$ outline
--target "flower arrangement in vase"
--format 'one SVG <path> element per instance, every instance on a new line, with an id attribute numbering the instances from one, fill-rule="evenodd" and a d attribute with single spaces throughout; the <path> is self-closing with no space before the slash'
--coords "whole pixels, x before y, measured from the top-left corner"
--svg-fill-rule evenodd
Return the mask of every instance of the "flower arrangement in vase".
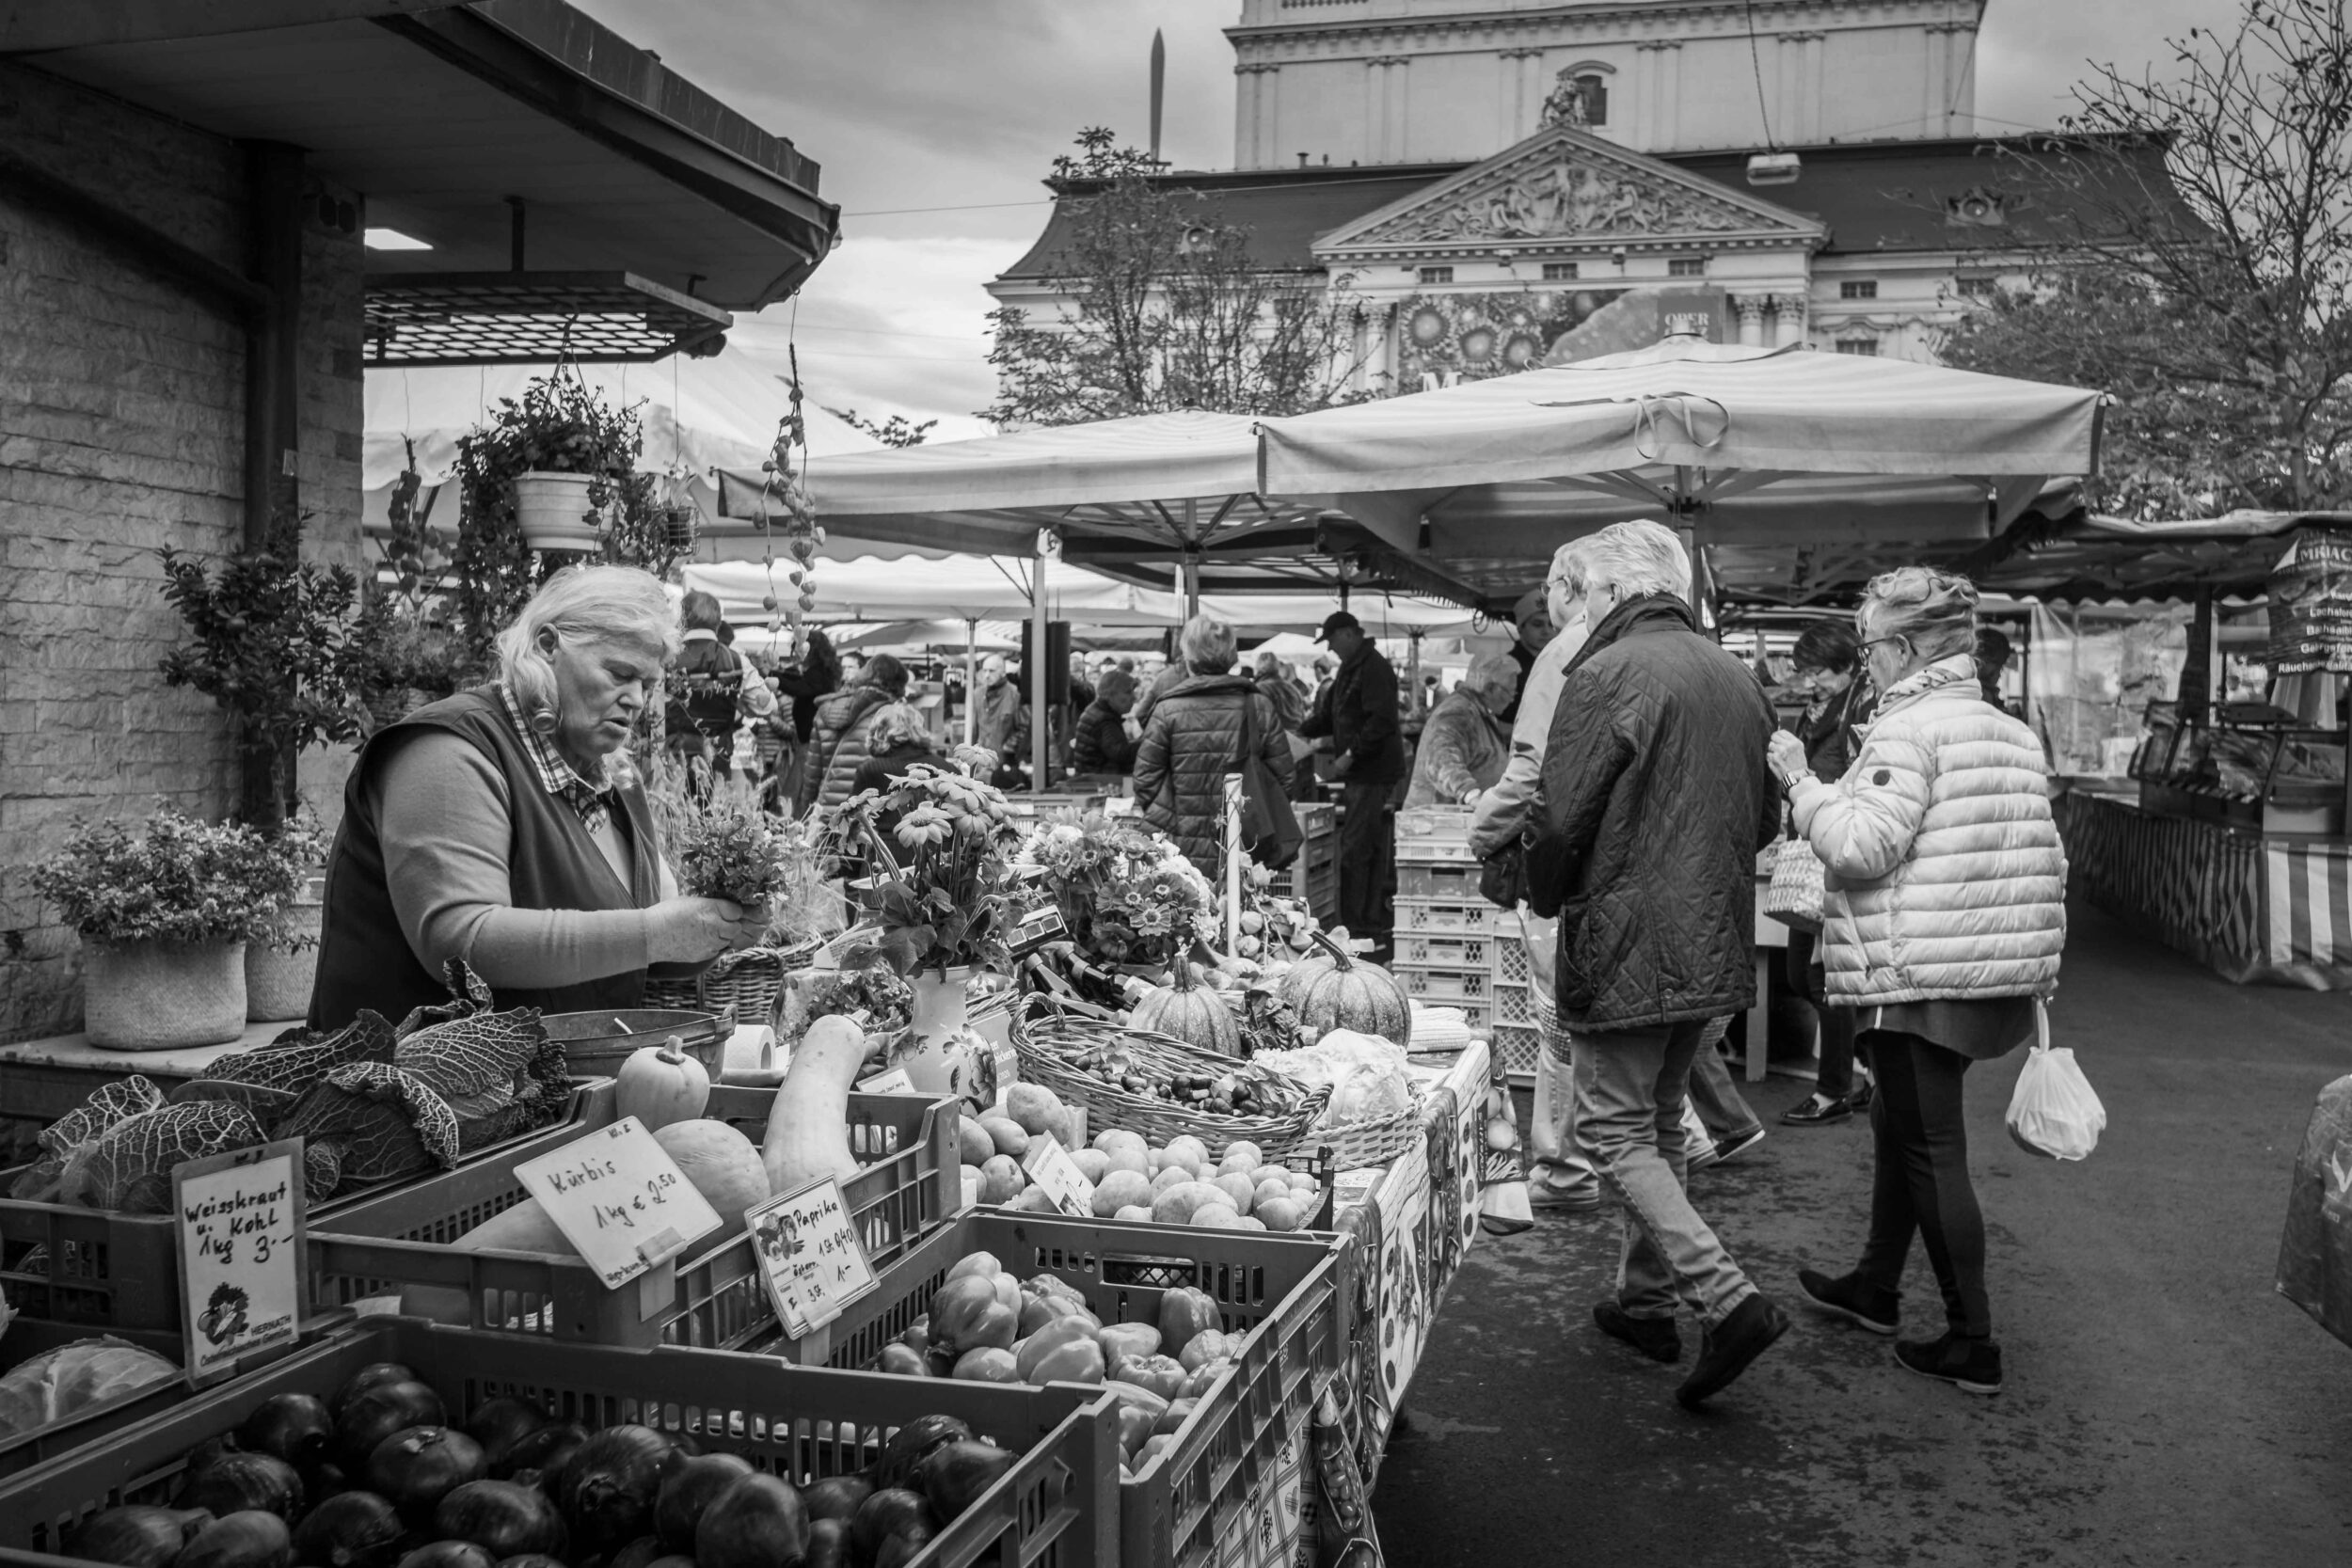
<path id="1" fill-rule="evenodd" d="M 1165 970 L 1188 952 L 1196 940 L 1216 938 L 1216 902 L 1208 882 L 1171 842 L 1135 820 L 1090 812 L 1074 822 L 1063 821 L 1039 827 L 1023 847 L 1016 864 L 1039 871 L 1054 897 L 1077 954 L 1095 965 Z"/>

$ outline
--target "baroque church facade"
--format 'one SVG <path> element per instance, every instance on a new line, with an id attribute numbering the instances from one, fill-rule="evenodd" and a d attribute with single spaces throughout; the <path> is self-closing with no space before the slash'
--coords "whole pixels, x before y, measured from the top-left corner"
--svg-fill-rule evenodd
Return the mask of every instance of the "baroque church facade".
<path id="1" fill-rule="evenodd" d="M 1731 341 L 1927 359 L 1972 295 L 2022 280 L 2067 199 L 2013 156 L 2025 141 L 1975 134 L 1975 43 L 1985 0 L 1246 0 L 1232 40 L 1238 86 L 1232 169 L 1168 172 L 1167 182 L 1213 194 L 1226 217 L 1251 227 L 1255 256 L 1268 269 L 1321 275 L 1361 305 L 1357 382 L 1406 391 L 1640 346 L 1674 330 Z M 1049 321 L 1063 299 L 1054 278 L 1063 220 L 1059 209 L 1037 245 L 991 286 L 998 301 Z"/>

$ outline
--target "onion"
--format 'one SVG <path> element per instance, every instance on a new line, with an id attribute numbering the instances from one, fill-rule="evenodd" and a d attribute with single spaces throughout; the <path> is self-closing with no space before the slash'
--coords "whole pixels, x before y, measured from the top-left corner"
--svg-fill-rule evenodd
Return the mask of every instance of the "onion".
<path id="1" fill-rule="evenodd" d="M 501 1560 L 496 1568 L 569 1568 L 560 1560 L 548 1554 L 526 1553 Z"/>
<path id="2" fill-rule="evenodd" d="M 256 1510 L 230 1513 L 199 1529 L 173 1560 L 173 1568 L 289 1568 L 292 1557 L 291 1537 L 285 1521 L 276 1513 Z"/>
<path id="3" fill-rule="evenodd" d="M 650 1533 L 661 1473 L 674 1449 L 668 1437 L 643 1425 L 623 1424 L 592 1433 L 570 1456 L 562 1468 L 554 1492 L 576 1548 L 584 1556 L 604 1552 Z"/>
<path id="4" fill-rule="evenodd" d="M 500 1560 L 523 1553 L 541 1553 L 561 1556 L 566 1548 L 566 1531 L 552 1500 L 536 1489 L 509 1481 L 477 1480 L 459 1485 L 441 1498 L 434 1513 L 434 1531 L 444 1538 L 474 1542 Z"/>
<path id="5" fill-rule="evenodd" d="M 755 1473 L 736 1481 L 702 1513 L 695 1528 L 693 1556 L 699 1568 L 773 1568 L 774 1564 L 794 1562 L 803 1555 L 808 1542 L 808 1516 L 798 1493 L 788 1482 L 771 1474 Z"/>
<path id="6" fill-rule="evenodd" d="M 65 1556 L 128 1568 L 166 1568 L 191 1537 L 213 1519 L 201 1510 L 177 1510 L 143 1505 L 125 1505 L 105 1510 L 89 1518 L 63 1539 Z"/>
<path id="7" fill-rule="evenodd" d="M 369 1457 L 364 1477 L 370 1489 L 391 1501 L 404 1516 L 413 1520 L 429 1520 L 440 1500 L 456 1487 L 484 1477 L 484 1458 L 479 1445 L 463 1433 L 439 1426 L 414 1426 L 388 1436 Z"/>
<path id="8" fill-rule="evenodd" d="M 754 1473 L 753 1465 L 731 1453 L 675 1459 L 666 1469 L 659 1488 L 654 1517 L 655 1533 L 673 1550 L 691 1555 L 697 1523 L 707 1506 L 736 1481 Z"/>
<path id="9" fill-rule="evenodd" d="M 644 1568 L 665 1555 L 660 1542 L 657 1536 L 647 1535 L 636 1538 L 606 1560 L 603 1568 Z"/>
<path id="10" fill-rule="evenodd" d="M 876 1561 L 887 1542 L 912 1537 L 919 1544 L 928 1541 L 937 1528 L 935 1517 L 922 1495 L 905 1488 L 885 1488 L 875 1492 L 861 1505 L 851 1523 L 852 1548 L 857 1560 L 867 1564 Z"/>
<path id="11" fill-rule="evenodd" d="M 299 1473 L 284 1460 L 266 1453 L 230 1452 L 185 1475 L 174 1507 L 204 1510 L 218 1517 L 247 1511 L 264 1511 L 290 1522 L 301 1515 L 304 1506 L 304 1488 Z"/>
<path id="12" fill-rule="evenodd" d="M 853 1568 L 850 1525 L 845 1519 L 822 1518 L 812 1521 L 807 1548 L 803 1559 L 803 1568 Z"/>
<path id="13" fill-rule="evenodd" d="M 571 1422 L 545 1425 L 512 1444 L 502 1457 L 490 1457 L 490 1474 L 494 1479 L 516 1479 L 525 1469 L 539 1472 L 542 1485 L 552 1494 L 564 1461 L 587 1437 L 586 1430 Z"/>
<path id="14" fill-rule="evenodd" d="M 293 1531 L 294 1561 L 303 1568 L 389 1568 L 399 1557 L 405 1528 L 392 1503 L 374 1493 L 345 1490 L 316 1504 Z"/>
<path id="15" fill-rule="evenodd" d="M 267 1454 L 305 1470 L 326 1461 L 334 1433 L 334 1418 L 326 1402 L 306 1393 L 280 1393 L 264 1400 L 237 1430 L 238 1443 L 246 1451 Z"/>
<path id="16" fill-rule="evenodd" d="M 444 1540 L 431 1543 L 409 1552 L 399 1560 L 396 1568 L 496 1568 L 495 1559 L 474 1543 Z"/>
<path id="17" fill-rule="evenodd" d="M 413 1370 L 403 1364 L 385 1362 L 365 1366 L 342 1385 L 331 1401 L 331 1413 L 339 1418 L 353 1400 L 367 1388 L 387 1383 L 418 1381 Z"/>
<path id="18" fill-rule="evenodd" d="M 443 1425 L 445 1415 L 441 1400 L 432 1388 L 413 1380 L 382 1381 L 350 1397 L 338 1415 L 336 1435 L 337 1450 L 350 1468 L 360 1469 L 387 1437 L 408 1427 Z"/>
<path id="19" fill-rule="evenodd" d="M 502 1397 L 490 1400 L 473 1409 L 463 1430 L 482 1447 L 493 1476 L 501 1475 L 512 1466 L 505 1464 L 508 1452 L 523 1439 L 549 1424 L 549 1418 L 542 1407 L 521 1399 Z"/>

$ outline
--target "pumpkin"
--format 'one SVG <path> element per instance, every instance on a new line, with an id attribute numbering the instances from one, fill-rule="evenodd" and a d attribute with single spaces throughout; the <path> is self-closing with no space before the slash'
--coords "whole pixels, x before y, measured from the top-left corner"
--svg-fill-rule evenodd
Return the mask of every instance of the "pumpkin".
<path id="1" fill-rule="evenodd" d="M 741 1232 L 746 1210 L 772 1196 L 761 1152 L 739 1130 L 715 1119 L 697 1118 L 671 1123 L 653 1134 L 692 1185 L 721 1216 L 723 1227 L 699 1244 L 710 1244 Z"/>
<path id="2" fill-rule="evenodd" d="M 1326 955 L 1295 967 L 1286 995 L 1303 1028 L 1315 1041 L 1333 1029 L 1346 1029 L 1381 1037 L 1401 1048 L 1409 1046 L 1412 1011 L 1401 987 L 1384 968 L 1355 958 L 1319 932 L 1313 937 Z"/>
<path id="3" fill-rule="evenodd" d="M 673 1034 L 659 1045 L 641 1048 L 627 1058 L 616 1073 L 616 1116 L 634 1116 L 650 1131 L 701 1117 L 707 1104 L 710 1087 L 707 1072 L 699 1061 L 686 1054 L 681 1037 Z"/>
<path id="4" fill-rule="evenodd" d="M 761 1149 L 771 1193 L 785 1193 L 826 1176 L 847 1180 L 861 1169 L 850 1148 L 847 1126 L 848 1097 L 866 1054 L 864 1028 L 848 1018 L 833 1014 L 812 1022 L 794 1052 L 772 1104 Z"/>
<path id="5" fill-rule="evenodd" d="M 1135 1004 L 1130 1020 L 1136 1028 L 1153 1030 L 1206 1051 L 1237 1058 L 1241 1053 L 1238 1025 L 1232 1009 L 1216 990 L 1197 984 L 1191 964 L 1179 956 L 1173 967 L 1174 984 L 1152 990 Z"/>

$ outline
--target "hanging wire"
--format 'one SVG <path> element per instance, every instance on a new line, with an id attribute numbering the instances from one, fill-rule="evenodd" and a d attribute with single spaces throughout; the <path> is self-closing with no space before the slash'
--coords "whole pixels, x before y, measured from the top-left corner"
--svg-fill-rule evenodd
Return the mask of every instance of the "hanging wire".
<path id="1" fill-rule="evenodd" d="M 1771 126 L 1768 107 L 1761 76 L 1760 55 L 1756 24 L 1754 0 L 1746 0 L 1745 8 L 1753 71 L 1767 150 L 1777 151 Z"/>

